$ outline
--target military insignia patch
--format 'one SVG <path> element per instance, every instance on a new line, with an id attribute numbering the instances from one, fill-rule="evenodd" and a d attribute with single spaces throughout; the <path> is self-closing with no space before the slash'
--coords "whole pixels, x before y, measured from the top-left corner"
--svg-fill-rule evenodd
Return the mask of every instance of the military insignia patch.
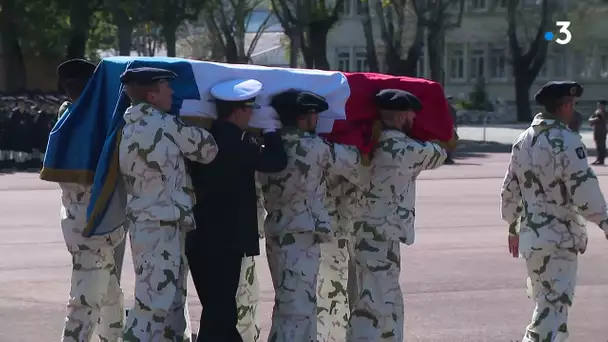
<path id="1" fill-rule="evenodd" d="M 579 147 L 575 149 L 577 156 L 580 159 L 584 159 L 586 158 L 586 154 L 585 151 L 583 147 Z"/>

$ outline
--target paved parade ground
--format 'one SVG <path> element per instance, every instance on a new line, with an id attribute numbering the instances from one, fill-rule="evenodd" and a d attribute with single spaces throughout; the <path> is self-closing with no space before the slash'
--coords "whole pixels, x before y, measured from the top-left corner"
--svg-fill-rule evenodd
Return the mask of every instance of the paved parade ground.
<path id="1" fill-rule="evenodd" d="M 422 175 L 417 187 L 417 236 L 415 245 L 403 249 L 401 282 L 405 300 L 407 341 L 478 342 L 504 342 L 520 340 L 533 308 L 526 296 L 524 263 L 509 256 L 507 246 L 507 227 L 499 218 L 499 192 L 508 154 L 470 154 L 453 164 Z M 65 248 L 59 226 L 59 192 L 55 184 L 39 181 L 36 174 L 0 174 L 0 315 L 0 342 L 59 341 L 69 286 L 70 258 Z M 590 225 L 590 247 L 580 260 L 578 285 L 570 320 L 571 342 L 608 342 L 608 242 L 596 225 Z M 258 258 L 263 301 L 260 312 L 263 342 L 268 334 L 273 298 L 273 292 L 264 256 Z M 122 274 L 127 306 L 132 303 L 133 273 L 129 254 Z M 200 307 L 191 285 L 190 302 L 193 328 L 197 330 Z M 608 194 L 608 168 L 597 167 L 604 194 Z"/>

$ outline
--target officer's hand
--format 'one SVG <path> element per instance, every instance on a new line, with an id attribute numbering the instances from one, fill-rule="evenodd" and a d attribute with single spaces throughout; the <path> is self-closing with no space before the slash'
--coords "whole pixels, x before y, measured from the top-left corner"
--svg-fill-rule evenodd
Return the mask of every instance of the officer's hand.
<path id="1" fill-rule="evenodd" d="M 518 258 L 519 254 L 519 237 L 520 236 L 516 235 L 509 234 L 508 239 L 509 252 L 514 258 Z"/>

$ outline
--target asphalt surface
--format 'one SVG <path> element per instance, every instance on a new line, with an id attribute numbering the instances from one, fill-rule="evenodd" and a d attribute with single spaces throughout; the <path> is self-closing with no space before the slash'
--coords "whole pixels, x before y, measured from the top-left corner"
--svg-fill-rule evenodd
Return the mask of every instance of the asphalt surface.
<path id="1" fill-rule="evenodd" d="M 421 174 L 417 190 L 417 236 L 415 245 L 403 249 L 401 282 L 405 300 L 407 341 L 442 342 L 503 342 L 520 340 L 533 308 L 532 302 L 526 298 L 524 261 L 510 258 L 506 245 L 507 227 L 499 218 L 499 192 L 508 154 L 482 154 L 468 153 L 466 159 L 458 159 L 457 164 Z M 70 257 L 65 249 L 59 225 L 59 192 L 55 184 L 39 181 L 35 174 L 15 173 L 0 176 L 0 293 L 0 342 L 59 341 L 69 287 Z M 570 318 L 571 342 L 608 342 L 608 243 L 596 226 L 590 225 L 590 247 L 580 260 L 578 286 Z M 258 258 L 262 291 L 260 312 L 263 342 L 268 334 L 273 298 L 273 292 L 264 256 Z M 133 277 L 131 259 L 127 254 L 123 274 L 123 285 L 127 306 L 132 305 Z M 197 329 L 201 310 L 192 285 L 189 300 L 193 329 Z M 608 195 L 608 168 L 596 168 L 604 191 Z"/>

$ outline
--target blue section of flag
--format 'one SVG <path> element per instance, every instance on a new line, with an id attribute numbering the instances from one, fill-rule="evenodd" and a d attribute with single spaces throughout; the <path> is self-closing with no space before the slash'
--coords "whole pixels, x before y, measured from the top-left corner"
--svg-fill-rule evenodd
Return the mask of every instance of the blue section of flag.
<path id="1" fill-rule="evenodd" d="M 127 69 L 142 67 L 153 67 L 171 70 L 179 76 L 170 83 L 174 92 L 171 113 L 178 115 L 184 100 L 200 100 L 200 94 L 190 62 L 184 59 L 161 57 L 109 57 L 101 62 L 80 98 L 63 114 L 51 132 L 43 164 L 44 168 L 60 171 L 90 171 L 95 173 L 91 200 L 87 212 L 87 217 L 91 221 L 86 232 L 88 236 L 105 234 L 119 227 L 115 224 L 124 220 L 124 205 L 115 204 L 125 202 L 126 195 L 123 189 L 118 186 L 118 168 L 110 169 L 111 161 L 118 154 L 116 140 L 124 125 L 123 114 L 129 104 L 118 77 Z M 104 220 L 110 206 L 113 211 L 112 216 L 122 216 L 121 219 Z"/>

